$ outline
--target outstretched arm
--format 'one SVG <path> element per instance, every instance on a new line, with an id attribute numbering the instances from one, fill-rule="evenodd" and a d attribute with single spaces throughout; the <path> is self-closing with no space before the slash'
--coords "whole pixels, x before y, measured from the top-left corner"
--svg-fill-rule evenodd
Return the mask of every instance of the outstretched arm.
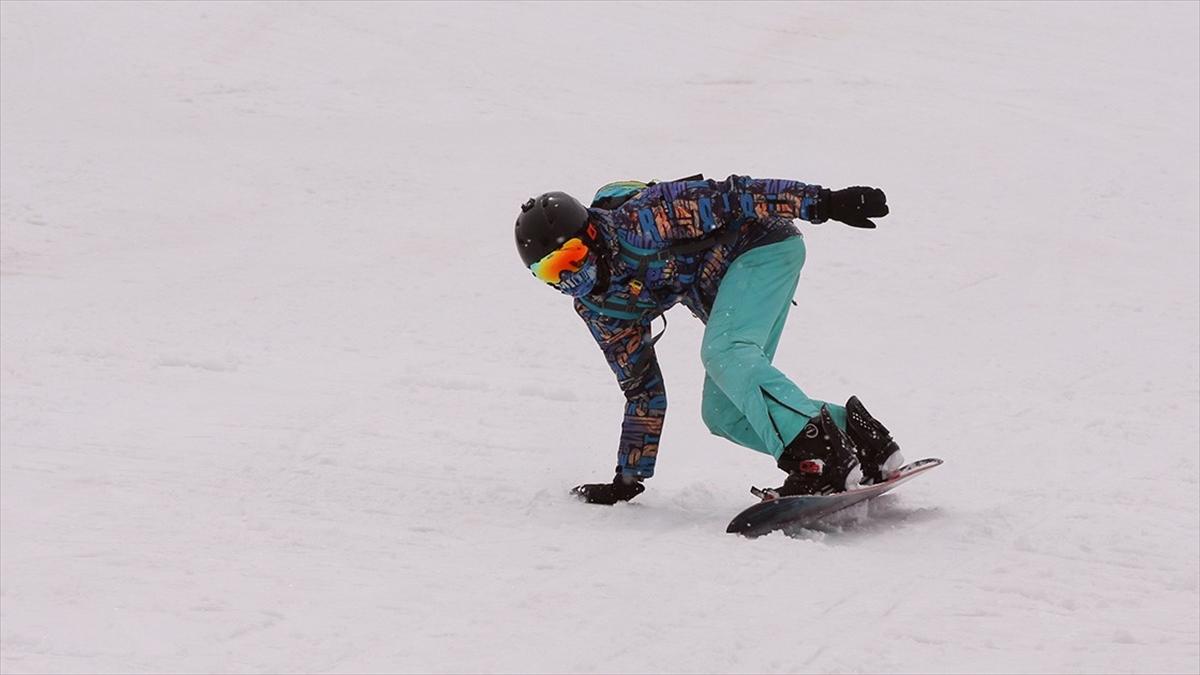
<path id="1" fill-rule="evenodd" d="M 889 212 L 884 192 L 877 188 L 856 186 L 838 190 L 832 190 L 795 181 L 776 179 L 754 179 L 732 176 L 727 180 L 741 182 L 742 193 L 751 195 L 756 216 L 781 215 L 805 220 L 814 223 L 821 223 L 831 219 L 859 228 L 875 228 L 876 226 L 869 218 L 886 216 Z"/>
<path id="2" fill-rule="evenodd" d="M 617 460 L 616 473 L 613 485 L 605 484 L 579 486 L 575 491 L 589 501 L 611 503 L 622 497 L 611 498 L 614 485 L 619 493 L 623 484 L 632 493 L 622 499 L 627 499 L 641 492 L 640 481 L 653 475 L 667 403 L 664 383 L 650 336 L 649 323 L 619 320 L 600 315 L 577 301 L 576 310 L 584 320 L 617 378 L 626 400 Z M 597 492 L 594 499 L 588 492 Z"/>
<path id="3" fill-rule="evenodd" d="M 854 187 L 834 191 L 818 185 L 783 179 L 756 179 L 745 176 L 732 175 L 723 181 L 707 180 L 678 181 L 654 186 L 646 192 L 662 201 L 657 210 L 650 207 L 655 219 L 669 216 L 676 226 L 690 224 L 704 232 L 748 218 L 761 218 L 779 216 L 821 223 L 831 219 L 856 227 L 871 228 L 876 226 L 867 218 L 887 216 L 888 209 L 883 191 L 876 188 Z"/>

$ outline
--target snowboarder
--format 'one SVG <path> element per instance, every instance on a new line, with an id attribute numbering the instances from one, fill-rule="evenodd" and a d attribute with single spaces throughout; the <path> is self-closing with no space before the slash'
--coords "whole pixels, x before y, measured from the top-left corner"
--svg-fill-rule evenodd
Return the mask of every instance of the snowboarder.
<path id="1" fill-rule="evenodd" d="M 523 203 L 514 228 L 521 259 L 535 277 L 574 299 L 574 307 L 598 343 L 627 397 L 615 476 L 611 482 L 579 485 L 572 492 L 589 503 L 610 504 L 631 499 L 645 490 L 642 482 L 653 475 L 667 402 L 664 383 L 655 355 L 651 321 L 679 302 L 706 324 L 700 354 L 705 373 L 701 416 L 711 433 L 773 457 L 787 476 L 771 496 L 833 493 L 880 481 L 904 462 L 887 428 L 872 417 L 855 396 L 842 406 L 811 398 L 772 364 L 805 257 L 805 242 L 793 219 L 819 223 L 832 219 L 858 228 L 874 228 L 873 219 L 889 213 L 884 191 L 866 186 L 834 190 L 790 180 L 758 179 L 735 175 L 719 182 L 698 176 L 665 183 L 618 182 L 601 187 L 589 209 L 564 192 L 549 192 Z"/>

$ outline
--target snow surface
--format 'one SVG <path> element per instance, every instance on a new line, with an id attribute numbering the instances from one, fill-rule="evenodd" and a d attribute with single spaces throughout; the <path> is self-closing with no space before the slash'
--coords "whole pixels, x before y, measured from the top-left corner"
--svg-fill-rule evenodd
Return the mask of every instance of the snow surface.
<path id="1" fill-rule="evenodd" d="M 1199 672 L 1200 658 L 1200 3 L 466 4 L 2 3 L 1 105 L 0 667 L 5 672 Z M 611 476 L 623 397 L 569 301 L 540 286 L 519 264 L 509 232 L 520 201 L 553 188 L 584 196 L 609 179 L 669 179 L 699 171 L 885 187 L 893 209 L 877 231 L 805 226 L 810 255 L 778 363 L 813 395 L 839 401 L 856 392 L 892 429 L 910 457 L 941 456 L 948 464 L 826 531 L 748 541 L 723 533 L 729 518 L 753 501 L 746 488 L 779 481 L 771 460 L 707 434 L 699 418 L 701 324 L 677 308 L 659 350 L 671 399 L 657 475 L 637 502 L 608 509 L 571 502 L 568 487 Z"/>

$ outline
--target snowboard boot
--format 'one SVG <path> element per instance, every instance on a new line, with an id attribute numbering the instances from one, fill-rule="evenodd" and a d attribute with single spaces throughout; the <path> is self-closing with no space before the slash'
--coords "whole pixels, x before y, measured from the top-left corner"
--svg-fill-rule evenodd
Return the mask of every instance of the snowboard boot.
<path id="1" fill-rule="evenodd" d="M 856 488 L 862 479 L 862 472 L 853 446 L 849 438 L 835 424 L 826 406 L 822 406 L 819 416 L 810 420 L 798 435 L 786 446 L 777 463 L 778 467 L 789 474 L 782 487 L 765 491 L 769 498 L 788 496 L 830 494 Z"/>
<path id="2" fill-rule="evenodd" d="M 905 463 L 899 447 L 886 428 L 868 412 L 856 396 L 852 396 L 846 404 L 849 436 L 857 450 L 866 485 L 884 481 Z"/>

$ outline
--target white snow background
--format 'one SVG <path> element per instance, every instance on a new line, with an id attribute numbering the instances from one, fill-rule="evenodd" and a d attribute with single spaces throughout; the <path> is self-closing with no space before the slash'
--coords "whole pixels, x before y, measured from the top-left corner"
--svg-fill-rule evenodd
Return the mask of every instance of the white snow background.
<path id="1" fill-rule="evenodd" d="M 1200 102 L 1200 4 L 592 3 L 3 3 L 0 93 L 2 332 L 0 667 L 6 672 L 1200 672 Z M 510 229 L 523 199 L 556 188 L 585 198 L 610 179 L 671 179 L 700 171 L 885 188 L 893 211 L 874 232 L 803 224 L 810 254 L 777 362 L 811 395 L 839 402 L 856 393 L 893 431 L 909 457 L 943 456 L 946 465 L 826 530 L 749 540 L 723 533 L 729 518 L 753 502 L 747 487 L 780 481 L 772 460 L 707 434 L 699 417 L 701 324 L 678 308 L 658 349 L 671 399 L 656 477 L 636 502 L 605 509 L 571 501 L 570 486 L 611 477 L 624 398 L 568 299 L 537 283 L 517 259 Z"/>

